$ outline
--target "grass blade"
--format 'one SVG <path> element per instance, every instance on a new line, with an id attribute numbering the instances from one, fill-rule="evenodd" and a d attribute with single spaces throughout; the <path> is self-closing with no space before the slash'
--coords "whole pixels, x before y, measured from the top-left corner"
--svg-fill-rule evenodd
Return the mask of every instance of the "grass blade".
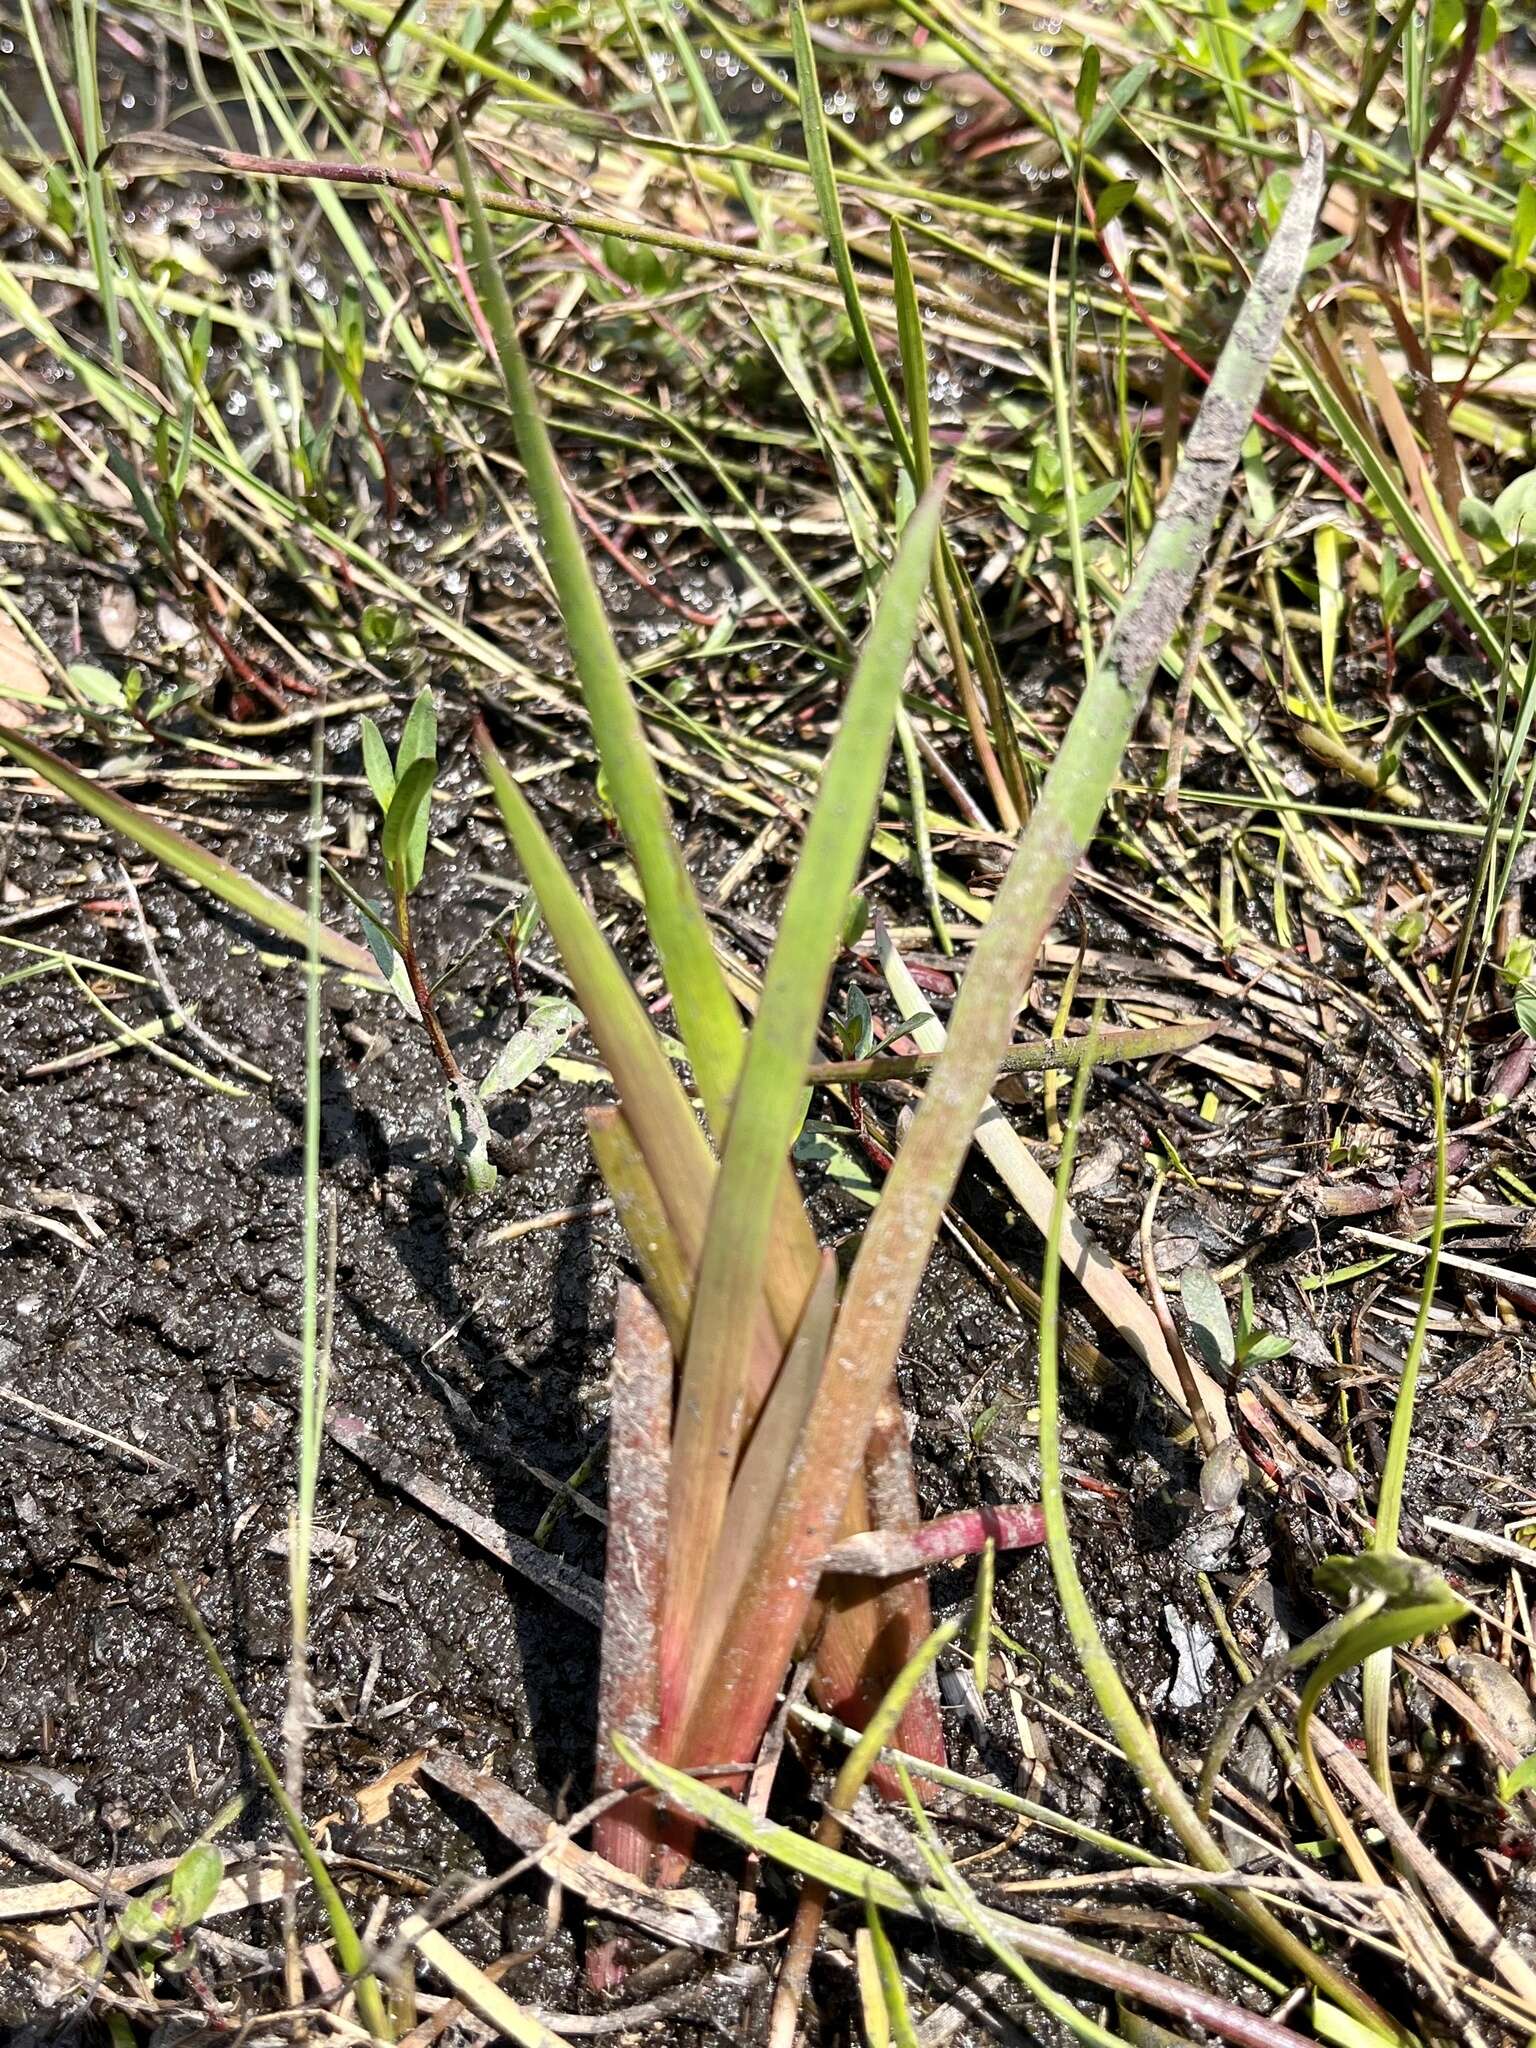
<path id="1" fill-rule="evenodd" d="M 879 1911 L 931 1922 L 963 1936 L 975 1932 L 971 1924 L 941 1887 L 923 1886 L 816 1841 L 796 1829 L 757 1819 L 725 1792 L 621 1744 L 621 1752 L 636 1775 L 662 1792 L 670 1804 L 751 1850 L 847 1896 L 873 1904 Z M 1017 1953 L 1048 1968 L 1112 1990 L 1211 2031 L 1242 2048 L 1311 2048 L 1304 2037 L 1280 2022 L 1044 1925 L 981 1906 L 987 1927 Z"/>
<path id="2" fill-rule="evenodd" d="M 213 1639 L 185 1583 L 173 1573 L 173 1583 L 184 1614 L 235 1717 L 242 1738 L 277 1807 L 285 1827 L 327 1914 L 341 1967 L 355 1982 L 358 2011 L 372 2038 L 385 2043 L 393 2039 L 378 1981 L 367 1969 L 362 1943 L 342 1896 L 289 1797 Z"/>
<path id="3" fill-rule="evenodd" d="M 626 1120 L 659 1193 L 690 1271 L 701 1250 L 715 1161 L 653 1027 L 627 977 L 482 724 L 476 731 L 482 762 L 506 830 L 574 986 L 593 1037 L 619 1091 Z"/>
<path id="4" fill-rule="evenodd" d="M 783 1168 L 802 1110 L 804 1079 L 848 902 L 867 845 L 891 744 L 894 717 L 931 568 L 943 498 L 936 490 L 927 494 L 907 527 L 849 691 L 795 872 L 737 1090 L 710 1216 L 684 1368 L 674 1449 L 671 1562 L 667 1615 L 667 1654 L 688 1660 L 696 1678 L 708 1671 L 708 1657 L 733 1586 L 715 1583 L 712 1616 L 699 1608 L 725 1512 L 746 1410 L 747 1360 L 741 1341 L 762 1292 Z"/>
<path id="5" fill-rule="evenodd" d="M 701 906 L 673 835 L 668 807 L 579 533 L 538 402 L 465 142 L 455 125 L 454 146 L 479 274 L 479 286 L 494 339 L 515 433 L 564 625 L 612 800 L 641 879 L 649 924 L 712 1126 L 723 1121 L 741 1059 L 743 1027 L 717 962 Z"/>
<path id="6" fill-rule="evenodd" d="M 82 808 L 190 882 L 197 884 L 238 912 L 301 949 L 307 945 L 310 927 L 306 910 L 278 896 L 156 818 L 77 772 L 49 749 L 0 724 L 0 747 Z M 377 970 L 368 950 L 325 926 L 318 927 L 318 952 L 328 963 L 343 970 L 373 977 Z"/>

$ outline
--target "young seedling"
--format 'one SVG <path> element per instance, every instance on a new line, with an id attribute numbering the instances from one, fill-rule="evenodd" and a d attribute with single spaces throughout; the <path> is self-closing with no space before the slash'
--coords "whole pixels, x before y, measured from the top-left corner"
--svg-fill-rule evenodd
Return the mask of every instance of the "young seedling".
<path id="1" fill-rule="evenodd" d="M 224 1874 L 223 1858 L 216 1846 L 199 1842 L 179 1859 L 168 1880 L 146 1893 L 130 1898 L 118 1914 L 116 1934 L 136 1952 L 141 1971 L 149 1977 L 158 1970 L 169 1975 L 187 1974 L 197 1967 L 196 1931 L 214 1901 Z"/>
<path id="2" fill-rule="evenodd" d="M 370 951 L 379 969 L 408 1013 L 421 1023 L 445 1077 L 448 1116 L 456 1157 L 470 1194 L 492 1191 L 499 1176 L 491 1155 L 494 1143 L 482 1097 L 465 1075 L 449 1042 L 413 937 L 410 905 L 424 875 L 434 786 L 438 775 L 436 715 L 429 690 L 421 691 L 408 714 L 393 761 L 376 723 L 365 715 L 360 721 L 364 770 L 382 820 L 381 848 L 390 896 L 390 910 L 352 894 Z"/>

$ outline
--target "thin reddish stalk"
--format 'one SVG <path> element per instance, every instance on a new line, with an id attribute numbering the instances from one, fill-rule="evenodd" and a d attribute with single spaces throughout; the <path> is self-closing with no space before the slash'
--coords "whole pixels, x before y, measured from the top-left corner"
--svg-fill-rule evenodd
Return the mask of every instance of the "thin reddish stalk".
<path id="1" fill-rule="evenodd" d="M 1134 289 L 1104 236 L 1098 237 L 1098 245 L 1130 307 L 1159 344 L 1204 385 L 1210 385 L 1213 374 L 1156 321 Z M 1367 502 L 1363 494 L 1337 467 L 1327 455 L 1266 412 L 1256 409 L 1252 415 L 1253 424 L 1277 439 L 1318 470 L 1356 506 L 1365 510 Z M 1092 199 L 1085 186 L 1082 194 L 1084 209 L 1091 224 L 1097 224 Z"/>
<path id="2" fill-rule="evenodd" d="M 885 1576 L 914 1571 L 979 1553 L 990 1539 L 1001 1552 L 1037 1546 L 1045 1540 L 1044 1517 L 1038 1504 L 981 1507 L 962 1511 L 900 1531 L 876 1531 L 837 1543 L 825 1556 L 824 1568 L 846 1575 Z"/>

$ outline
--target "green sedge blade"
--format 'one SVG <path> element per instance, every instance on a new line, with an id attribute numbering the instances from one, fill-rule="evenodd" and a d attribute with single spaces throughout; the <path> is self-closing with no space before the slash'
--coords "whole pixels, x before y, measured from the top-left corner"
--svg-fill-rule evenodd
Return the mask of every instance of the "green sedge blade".
<path id="1" fill-rule="evenodd" d="M 301 949 L 308 944 L 309 922 L 305 910 L 274 893 L 158 819 L 75 770 L 48 749 L 10 729 L 0 725 L 0 747 L 79 806 L 188 881 L 197 884 L 241 914 Z M 375 965 L 365 948 L 322 925 L 318 932 L 318 950 L 323 959 L 342 970 L 372 976 Z"/>
<path id="2" fill-rule="evenodd" d="M 516 438 L 574 665 L 596 739 L 604 780 L 641 880 L 649 925 L 675 1005 L 677 1019 L 712 1126 L 722 1125 L 740 1064 L 744 1033 L 741 1021 L 714 952 L 709 929 L 672 831 L 668 805 L 579 534 L 532 380 L 463 137 L 455 126 L 454 143 L 483 302 L 493 336 Z"/>
<path id="3" fill-rule="evenodd" d="M 893 735 L 894 719 L 931 573 L 942 507 L 942 490 L 927 492 L 903 536 L 850 687 L 788 896 L 738 1085 L 704 1247 L 679 1403 L 672 1499 L 674 1576 L 668 1621 L 693 1613 L 722 1524 L 744 1419 L 747 1359 L 740 1338 L 762 1293 L 781 1174 L 802 1117 L 804 1081 L 850 896 L 868 845 Z M 695 1641 L 695 1669 L 703 1675 L 709 1661 Z"/>

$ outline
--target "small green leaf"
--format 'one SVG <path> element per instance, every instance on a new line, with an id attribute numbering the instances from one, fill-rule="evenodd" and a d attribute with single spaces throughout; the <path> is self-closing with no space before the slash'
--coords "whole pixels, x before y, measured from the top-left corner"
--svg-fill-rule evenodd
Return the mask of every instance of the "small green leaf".
<path id="1" fill-rule="evenodd" d="M 580 1007 L 564 998 L 545 998 L 535 1002 L 525 1025 L 508 1041 L 480 1086 L 480 1097 L 486 1101 L 515 1091 L 543 1065 L 550 1055 L 560 1049 L 583 1021 Z"/>
<path id="2" fill-rule="evenodd" d="M 618 277 L 637 291 L 655 297 L 668 288 L 671 278 L 666 265 L 657 250 L 649 244 L 636 244 L 611 234 L 604 236 L 602 244 L 603 259 L 609 269 Z"/>
<path id="3" fill-rule="evenodd" d="M 1136 181 L 1128 179 L 1114 181 L 1103 188 L 1098 198 L 1095 216 L 1097 230 L 1101 234 L 1120 216 L 1136 193 Z"/>
<path id="4" fill-rule="evenodd" d="M 177 1862 L 170 1879 L 170 1895 L 178 1924 L 184 1929 L 195 1927 L 207 1913 L 223 1880 L 224 1864 L 220 1851 L 210 1843 L 200 1843 L 187 1851 Z"/>
<path id="5" fill-rule="evenodd" d="M 1532 1752 L 1508 1773 L 1501 1775 L 1498 1787 L 1500 1799 L 1507 1804 L 1511 1803 L 1524 1792 L 1536 1784 L 1536 1752 Z"/>
<path id="6" fill-rule="evenodd" d="M 387 814 L 395 791 L 395 775 L 384 740 L 375 722 L 365 714 L 360 720 L 361 747 L 365 774 L 381 812 Z"/>
<path id="7" fill-rule="evenodd" d="M 1462 530 L 1474 538 L 1497 546 L 1502 545 L 1505 537 L 1495 513 L 1470 493 L 1464 496 L 1458 509 L 1458 520 Z"/>
<path id="8" fill-rule="evenodd" d="M 1075 109 L 1080 124 L 1086 125 L 1092 115 L 1097 98 L 1101 73 L 1101 55 L 1097 45 L 1090 44 L 1084 53 L 1074 94 Z"/>
<path id="9" fill-rule="evenodd" d="M 92 704 L 109 709 L 123 709 L 125 705 L 123 686 L 119 679 L 98 665 L 85 662 L 78 662 L 70 665 L 67 671 L 69 681 L 82 697 Z"/>
<path id="10" fill-rule="evenodd" d="M 211 349 L 211 309 L 205 306 L 198 316 L 189 345 L 189 368 L 194 385 L 201 386 L 204 382 Z"/>
<path id="11" fill-rule="evenodd" d="M 1314 245 L 1304 267 L 1304 275 L 1308 275 L 1332 262 L 1348 248 L 1351 237 L 1342 235 L 1325 238 Z"/>
<path id="12" fill-rule="evenodd" d="M 1189 1265 L 1181 1279 L 1181 1293 L 1186 1316 L 1198 1347 L 1207 1365 L 1231 1367 L 1235 1360 L 1235 1341 L 1227 1308 L 1218 1283 L 1203 1264 Z"/>
<path id="13" fill-rule="evenodd" d="M 1525 269 L 1506 264 L 1501 266 L 1494 272 L 1492 283 L 1495 302 L 1490 324 L 1497 324 L 1524 303 L 1529 293 L 1531 277 Z"/>
<path id="14" fill-rule="evenodd" d="M 360 636 L 369 652 L 375 654 L 387 654 L 406 643 L 409 637 L 408 622 L 404 613 L 396 606 L 373 602 L 364 608 L 359 621 Z"/>
<path id="15" fill-rule="evenodd" d="M 157 1910 L 157 1900 L 163 1902 L 165 1894 L 161 1892 L 150 1898 L 130 1898 L 118 1916 L 118 1924 L 122 1937 L 134 1946 L 147 1946 L 163 1940 L 166 1932 L 166 1921 L 161 1912 Z"/>
<path id="16" fill-rule="evenodd" d="M 396 780 L 403 779 L 408 768 L 418 760 L 430 760 L 435 766 L 437 751 L 437 720 L 430 691 L 424 689 L 417 696 L 405 723 L 395 761 Z"/>
<path id="17" fill-rule="evenodd" d="M 1274 1361 L 1291 1353 L 1294 1347 L 1292 1340 L 1275 1334 L 1266 1334 L 1256 1338 L 1242 1354 L 1243 1363 L 1261 1364 Z"/>
<path id="18" fill-rule="evenodd" d="M 1501 534 L 1507 541 L 1514 542 L 1523 537 L 1536 536 L 1536 469 L 1526 472 L 1507 485 L 1494 502 L 1492 512 Z"/>
<path id="19" fill-rule="evenodd" d="M 847 1018 L 840 1029 L 847 1057 L 855 1060 L 869 1058 L 874 1046 L 874 1028 L 870 1005 L 861 988 L 855 984 L 848 989 Z"/>
<path id="20" fill-rule="evenodd" d="M 1509 249 L 1509 264 L 1517 269 L 1523 267 L 1536 244 L 1536 180 L 1528 180 L 1522 187 L 1515 206 Z"/>
<path id="21" fill-rule="evenodd" d="M 1331 2048 L 1392 2048 L 1397 2037 L 1384 2029 L 1369 2025 L 1332 2002 L 1314 1994 L 1312 2006 L 1315 2029 L 1322 2041 L 1331 2044 Z"/>
<path id="22" fill-rule="evenodd" d="M 1395 1551 L 1368 1551 L 1349 1555 L 1331 1555 L 1314 1567 L 1313 1578 L 1318 1588 L 1342 1605 L 1357 1596 L 1378 1593 L 1394 1606 L 1447 1604 L 1463 1612 L 1466 1604 L 1453 1593 L 1441 1575 L 1422 1562 Z"/>
<path id="23" fill-rule="evenodd" d="M 494 1192 L 500 1175 L 489 1157 L 490 1126 L 480 1099 L 467 1084 L 450 1085 L 446 1091 L 447 1114 L 455 1157 L 462 1172 L 467 1192 L 473 1196 Z"/>
<path id="24" fill-rule="evenodd" d="M 1086 155 L 1096 150 L 1108 132 L 1138 97 L 1142 89 L 1158 71 L 1157 59 L 1144 59 L 1122 75 L 1115 83 L 1106 98 L 1083 130 L 1080 140 L 1081 151 Z"/>
<path id="25" fill-rule="evenodd" d="M 437 771 L 435 759 L 425 756 L 412 759 L 401 773 L 386 813 L 383 836 L 383 855 L 388 868 L 401 878 L 406 895 L 414 892 L 424 871 L 426 843 L 430 825 L 431 793 Z"/>
<path id="26" fill-rule="evenodd" d="M 1516 991 L 1513 1006 L 1519 1028 L 1529 1037 L 1536 1039 L 1536 983 L 1526 982 Z"/>
<path id="27" fill-rule="evenodd" d="M 381 974 L 404 1009 L 417 1022 L 421 1022 L 421 1014 L 405 962 L 388 929 L 386 911 L 358 895 L 352 899 L 362 926 L 366 943 Z"/>

